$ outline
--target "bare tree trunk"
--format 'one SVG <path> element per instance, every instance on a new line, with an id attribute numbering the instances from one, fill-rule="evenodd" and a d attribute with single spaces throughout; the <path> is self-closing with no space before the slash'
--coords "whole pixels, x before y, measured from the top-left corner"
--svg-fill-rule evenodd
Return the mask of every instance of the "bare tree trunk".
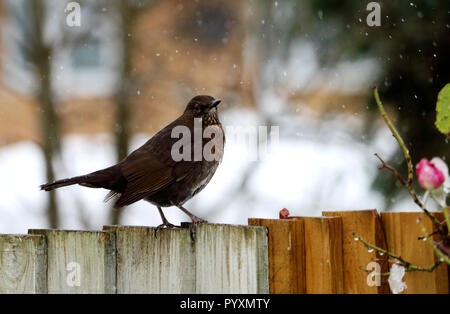
<path id="1" fill-rule="evenodd" d="M 120 27 L 121 51 L 121 64 L 119 74 L 119 84 L 117 94 L 115 95 L 116 111 L 115 139 L 116 143 L 116 156 L 118 162 L 127 157 L 129 150 L 130 132 L 130 123 L 131 113 L 130 106 L 132 82 L 132 44 L 132 29 L 136 15 L 135 9 L 130 6 L 129 1 L 125 0 L 116 0 Z M 122 211 L 121 209 L 112 209 L 112 224 L 119 224 Z"/>
<path id="2" fill-rule="evenodd" d="M 53 161 L 59 150 L 59 134 L 58 119 L 55 112 L 51 94 L 51 65 L 47 58 L 43 58 L 42 63 L 40 63 L 39 68 L 36 74 L 41 77 L 38 95 L 38 100 L 40 108 L 41 118 L 41 129 L 42 147 L 45 159 L 47 182 L 51 182 L 55 180 Z M 51 191 L 48 195 L 48 202 L 47 213 L 50 228 L 57 228 L 59 220 L 58 217 L 58 211 L 55 191 Z"/>
<path id="3" fill-rule="evenodd" d="M 51 48 L 45 44 L 44 39 L 43 31 L 45 19 L 45 9 L 43 0 L 30 1 L 31 8 L 30 13 L 30 22 L 33 33 L 27 32 L 31 38 L 27 38 L 29 46 L 29 60 L 34 68 L 35 81 L 37 82 L 36 99 L 40 108 L 40 113 L 42 148 L 44 155 L 46 171 L 47 181 L 51 182 L 55 180 L 53 163 L 55 156 L 60 152 L 60 138 L 58 120 L 53 101 L 51 80 L 52 76 L 51 67 Z M 49 226 L 57 229 L 59 221 L 55 191 L 51 191 L 48 195 L 48 200 L 47 211 Z"/>
<path id="4" fill-rule="evenodd" d="M 130 99 L 130 90 L 132 86 L 131 67 L 132 60 L 131 59 L 132 42 L 131 35 L 131 31 L 132 23 L 130 13 L 126 6 L 122 3 L 126 0 L 121 0 L 121 27 L 122 25 L 121 34 L 121 58 L 122 62 L 119 75 L 121 82 L 115 98 L 117 107 L 116 116 L 116 122 L 117 124 L 115 129 L 116 141 L 116 150 L 117 160 L 119 161 L 126 157 L 128 153 L 129 140 L 130 134 L 130 111 L 129 107 Z"/>

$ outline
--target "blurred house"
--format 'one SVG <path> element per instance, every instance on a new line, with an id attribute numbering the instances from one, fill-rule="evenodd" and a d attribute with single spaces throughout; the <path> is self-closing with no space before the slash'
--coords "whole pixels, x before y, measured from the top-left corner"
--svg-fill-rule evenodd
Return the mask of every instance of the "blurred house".
<path id="1" fill-rule="evenodd" d="M 171 0 L 157 2 L 147 8 L 142 8 L 132 32 L 128 35 L 133 46 L 132 64 L 134 80 L 128 89 L 131 95 L 132 131 L 154 133 L 182 112 L 187 101 L 197 94 L 210 94 L 225 100 L 225 104 L 251 104 L 253 100 L 251 76 L 245 69 L 242 55 L 246 24 L 241 1 L 180 1 Z M 113 97 L 120 79 L 116 73 L 121 60 L 118 47 L 122 43 L 113 30 L 117 25 L 110 2 L 105 2 L 99 15 L 102 21 L 100 26 L 83 25 L 85 10 L 82 6 L 81 26 L 92 30 L 92 36 L 85 40 L 60 47 L 53 54 L 52 82 L 63 134 L 76 133 L 111 133 L 115 126 Z M 39 141 L 39 110 L 33 99 L 33 78 L 22 57 L 15 41 L 15 36 L 22 25 L 13 19 L 9 10 L 13 7 L 20 12 L 26 10 L 26 1 L 10 1 L 0 1 L 0 145 L 26 140 Z M 72 32 L 74 28 L 62 27 L 55 20 L 65 21 L 64 4 L 60 3 L 50 8 L 49 20 L 54 32 Z"/>

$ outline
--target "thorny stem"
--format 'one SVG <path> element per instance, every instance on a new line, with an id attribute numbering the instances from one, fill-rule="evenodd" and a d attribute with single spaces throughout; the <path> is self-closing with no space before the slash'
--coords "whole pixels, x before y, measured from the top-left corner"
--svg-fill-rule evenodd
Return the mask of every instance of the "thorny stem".
<path id="1" fill-rule="evenodd" d="M 413 168 L 410 155 L 408 150 L 401 137 L 393 125 L 386 113 L 380 99 L 377 88 L 375 86 L 374 88 L 374 96 L 380 112 L 386 123 L 391 131 L 392 134 L 395 138 L 401 147 L 403 151 L 404 156 L 405 156 L 408 168 L 408 185 L 411 185 L 413 181 Z"/>
<path id="2" fill-rule="evenodd" d="M 450 232 L 450 217 L 448 211 L 448 210 L 450 207 L 443 207 L 442 209 L 445 219 L 447 226 L 447 231 Z"/>
<path id="3" fill-rule="evenodd" d="M 430 237 L 427 237 L 426 240 L 433 249 L 435 253 L 438 257 L 439 259 L 437 263 L 445 262 L 446 263 L 449 265 L 450 265 L 450 258 L 441 251 L 436 245 Z M 422 232 L 425 237 L 426 234 L 426 229 L 421 222 L 419 222 L 421 227 Z"/>
<path id="4" fill-rule="evenodd" d="M 378 160 L 379 158 L 382 163 L 380 169 L 385 168 L 391 171 L 408 190 L 414 201 L 424 212 L 427 216 L 433 223 L 438 230 L 440 230 L 440 224 L 439 220 L 428 211 L 424 205 L 419 199 L 412 184 L 413 182 L 413 167 L 410 154 L 403 140 L 393 125 L 386 113 L 380 99 L 377 88 L 374 86 L 374 94 L 377 105 L 381 114 L 389 128 L 392 134 L 395 138 L 402 149 L 405 158 L 407 163 L 408 171 L 408 178 L 406 182 L 395 169 L 388 165 L 377 155 Z"/>
<path id="5" fill-rule="evenodd" d="M 392 167 L 385 163 L 385 161 L 376 153 L 375 152 L 375 156 L 380 160 L 381 164 L 378 168 L 379 170 L 384 169 L 386 169 L 392 172 L 397 179 L 405 186 L 407 186 L 407 183 L 401 175 Z"/>
<path id="6" fill-rule="evenodd" d="M 388 251 L 373 245 L 369 243 L 354 233 L 353 232 L 353 236 L 359 241 L 364 244 L 367 248 L 372 249 L 378 252 L 382 255 L 385 255 L 397 260 L 398 264 L 399 264 L 405 268 L 405 272 L 417 271 L 421 271 L 432 272 L 436 267 L 440 265 L 442 261 L 440 260 L 428 267 L 423 267 L 414 265 L 409 262 L 406 261 L 402 258 Z M 381 275 L 387 275 L 390 273 L 384 273 Z"/>
<path id="7" fill-rule="evenodd" d="M 369 270 L 363 267 L 360 267 L 361 270 L 364 271 L 368 273 L 372 273 L 376 275 L 385 276 L 389 276 L 390 274 L 390 272 L 388 272 L 380 273 L 375 271 Z"/>
<path id="8" fill-rule="evenodd" d="M 441 230 L 440 227 L 440 221 L 434 216 L 430 213 L 418 198 L 416 193 L 413 187 L 408 187 L 408 188 L 412 197 L 413 197 L 414 201 L 424 212 L 433 223 L 435 227 L 439 230 Z"/>
<path id="9" fill-rule="evenodd" d="M 435 231 L 434 231 L 423 236 L 419 236 L 418 239 L 419 240 L 423 240 L 429 237 L 439 233 L 436 229 Z"/>

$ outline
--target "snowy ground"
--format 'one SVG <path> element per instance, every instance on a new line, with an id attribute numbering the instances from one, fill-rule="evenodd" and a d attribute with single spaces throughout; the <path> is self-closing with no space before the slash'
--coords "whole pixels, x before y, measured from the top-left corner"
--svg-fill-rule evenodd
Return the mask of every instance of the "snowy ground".
<path id="1" fill-rule="evenodd" d="M 212 222 L 245 224 L 248 217 L 275 218 L 284 206 L 294 215 L 320 215 L 321 210 L 349 210 L 375 208 L 382 209 L 383 197 L 370 189 L 370 183 L 377 170 L 378 163 L 373 154 L 377 152 L 388 158 L 395 144 L 387 129 L 382 127 L 372 143 L 364 143 L 364 139 L 349 135 L 350 130 L 358 128 L 358 118 L 344 116 L 323 126 L 317 120 L 295 117 L 298 126 L 292 131 L 280 126 L 280 142 L 255 169 L 244 190 L 239 185 L 243 174 L 249 166 L 255 166 L 254 161 L 248 161 L 248 145 L 228 140 L 223 161 L 212 181 L 203 191 L 185 206 L 196 214 Z M 47 228 L 45 210 L 46 194 L 37 187 L 44 182 L 43 158 L 37 145 L 28 141 L 1 148 L 0 153 L 0 190 L 2 194 L 0 201 L 0 233 L 25 233 L 28 228 Z M 110 204 L 102 203 L 107 190 L 91 189 L 78 186 L 71 186 L 57 191 L 61 212 L 61 227 L 71 229 L 100 229 L 102 225 L 109 223 Z M 84 136 L 67 136 L 63 142 L 63 155 L 57 166 L 59 178 L 87 173 L 111 165 L 115 156 L 110 135 Z M 146 202 L 142 201 L 124 209 L 123 224 L 136 225 L 157 225 L 161 223 L 156 208 Z M 227 112 L 223 117 L 225 125 L 258 125 L 258 118 L 253 112 Z M 169 208 L 164 211 L 170 222 L 188 221 L 187 217 L 176 208 Z M 133 149 L 144 143 L 150 135 L 140 135 L 133 138 Z M 413 206 L 412 201 L 410 206 L 406 205 L 410 211 Z"/>

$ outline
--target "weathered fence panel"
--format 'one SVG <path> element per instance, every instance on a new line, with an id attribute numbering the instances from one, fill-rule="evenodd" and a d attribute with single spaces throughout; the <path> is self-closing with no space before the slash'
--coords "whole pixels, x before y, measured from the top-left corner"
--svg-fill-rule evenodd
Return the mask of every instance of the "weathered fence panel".
<path id="1" fill-rule="evenodd" d="M 432 265 L 439 260 L 434 253 L 432 248 L 427 242 L 418 240 L 418 237 L 423 235 L 420 226 L 417 222 L 418 217 L 424 217 L 423 213 L 413 212 L 382 212 L 381 217 L 386 235 L 388 250 L 417 266 L 427 267 Z M 409 272 L 405 274 L 404 280 L 408 288 L 403 292 L 409 294 L 422 293 L 449 293 L 449 281 L 444 279 L 448 277 L 448 265 L 444 263 L 436 268 L 433 272 Z M 425 218 L 420 221 L 425 226 L 430 234 L 433 229 L 432 223 L 429 219 Z M 434 214 L 440 221 L 444 221 L 444 215 L 440 212 Z M 437 235 L 433 238 L 437 241 Z"/>
<path id="2" fill-rule="evenodd" d="M 0 234 L 0 293 L 47 293 L 46 271 L 47 269 L 47 250 L 45 237 L 37 235 L 10 235 Z"/>
<path id="3" fill-rule="evenodd" d="M 155 235 L 155 228 L 131 226 L 104 226 L 104 230 L 115 232 L 117 249 L 117 293 L 195 293 L 195 248 L 188 229 L 161 229 Z"/>
<path id="4" fill-rule="evenodd" d="M 195 253 L 196 259 L 196 293 L 269 293 L 268 270 L 268 254 L 267 229 L 263 227 L 214 224 L 199 224 L 196 229 Z"/>
<path id="5" fill-rule="evenodd" d="M 29 230 L 29 234 L 35 234 L 45 236 L 47 244 L 48 263 L 47 274 L 47 287 L 48 293 L 114 293 L 116 279 L 115 244 L 114 233 L 95 231 L 52 230 L 42 229 L 40 230 Z"/>
<path id="6" fill-rule="evenodd" d="M 117 253 L 117 293 L 268 293 L 267 236 L 265 228 L 257 227 L 211 224 L 199 224 L 195 229 L 194 241 L 192 238 L 190 228 L 180 229 L 160 230 L 155 234 L 155 228 L 127 226 L 105 226 L 103 230 L 114 231 L 116 235 Z"/>
<path id="7" fill-rule="evenodd" d="M 305 231 L 305 246 L 306 288 L 306 294 L 327 293 L 344 293 L 343 262 L 343 250 L 342 221 L 341 217 L 300 217 L 304 221 Z"/>
<path id="8" fill-rule="evenodd" d="M 367 273 L 361 270 L 361 268 L 365 269 L 370 262 L 377 258 L 383 258 L 376 251 L 370 251 L 358 241 L 354 240 L 353 232 L 367 241 L 381 248 L 386 249 L 386 242 L 381 224 L 381 220 L 376 210 L 362 210 L 360 211 L 328 211 L 322 212 L 323 216 L 338 216 L 342 218 L 343 257 L 344 273 L 344 293 L 389 293 L 386 277 L 382 276 L 380 286 L 375 285 L 371 286 L 367 284 Z M 388 271 L 388 263 L 380 263 L 382 273 Z"/>
<path id="9" fill-rule="evenodd" d="M 297 294 L 306 292 L 305 281 L 305 261 L 304 224 L 302 220 L 288 220 L 268 219 L 248 218 L 249 225 L 268 227 L 268 248 L 270 293 L 275 294 Z"/>

